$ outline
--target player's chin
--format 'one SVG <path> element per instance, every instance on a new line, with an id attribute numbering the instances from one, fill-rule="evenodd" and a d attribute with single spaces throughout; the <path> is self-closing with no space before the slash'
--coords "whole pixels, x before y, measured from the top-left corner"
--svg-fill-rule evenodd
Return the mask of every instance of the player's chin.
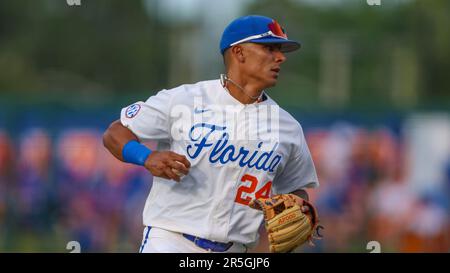
<path id="1" fill-rule="evenodd" d="M 271 76 L 271 77 L 267 79 L 267 85 L 268 87 L 272 87 L 276 85 L 278 81 L 278 75 L 274 76 Z"/>

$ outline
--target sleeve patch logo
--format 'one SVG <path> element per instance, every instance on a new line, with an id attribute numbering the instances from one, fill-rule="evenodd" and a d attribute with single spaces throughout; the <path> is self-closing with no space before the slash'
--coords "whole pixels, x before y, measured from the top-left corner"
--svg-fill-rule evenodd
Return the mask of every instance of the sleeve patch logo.
<path id="1" fill-rule="evenodd" d="M 138 113 L 141 107 L 139 104 L 134 104 L 130 106 L 126 109 L 126 116 L 127 118 L 131 118 L 135 117 Z"/>

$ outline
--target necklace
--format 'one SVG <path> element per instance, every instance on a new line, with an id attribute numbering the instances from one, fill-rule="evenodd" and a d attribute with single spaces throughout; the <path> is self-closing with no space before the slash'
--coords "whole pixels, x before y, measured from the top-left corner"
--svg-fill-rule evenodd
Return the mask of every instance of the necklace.
<path id="1" fill-rule="evenodd" d="M 256 100 L 256 102 L 258 102 L 262 101 L 262 98 L 264 94 L 264 91 L 262 91 L 260 95 L 256 96 L 252 96 L 247 93 L 244 88 L 239 85 L 229 78 L 228 77 L 228 76 L 224 74 L 220 74 L 220 81 L 225 90 L 227 90 L 227 92 L 231 94 L 229 90 L 226 86 L 226 82 L 228 81 L 232 83 L 242 91 L 245 95 L 254 100 Z"/>

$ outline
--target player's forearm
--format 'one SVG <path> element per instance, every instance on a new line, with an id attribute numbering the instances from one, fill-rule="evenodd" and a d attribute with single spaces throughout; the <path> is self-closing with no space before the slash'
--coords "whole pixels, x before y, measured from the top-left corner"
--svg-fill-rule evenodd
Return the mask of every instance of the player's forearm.
<path id="1" fill-rule="evenodd" d="M 294 194 L 300 197 L 305 200 L 309 201 L 309 197 L 307 192 L 305 190 L 299 189 L 297 190 L 296 190 L 293 192 L 291 193 Z"/>
<path id="2" fill-rule="evenodd" d="M 138 138 L 127 128 L 122 125 L 119 120 L 115 120 L 108 128 L 103 135 L 103 143 L 106 148 L 119 160 L 123 161 L 122 150 L 125 144 L 132 140 L 138 140 Z"/>

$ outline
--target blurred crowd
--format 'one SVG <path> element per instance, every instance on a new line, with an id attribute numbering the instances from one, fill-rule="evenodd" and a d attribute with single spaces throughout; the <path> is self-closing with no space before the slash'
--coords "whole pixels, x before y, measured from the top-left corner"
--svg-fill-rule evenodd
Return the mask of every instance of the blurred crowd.
<path id="1" fill-rule="evenodd" d="M 151 175 L 143 168 L 119 162 L 102 147 L 100 130 L 77 128 L 64 130 L 54 136 L 44 128 L 29 128 L 19 135 L 13 137 L 0 127 L 0 251 L 67 252 L 66 245 L 70 240 L 80 242 L 82 252 L 137 252 L 142 236 L 142 211 L 147 194 L 151 187 Z M 445 190 L 440 189 L 433 192 L 420 193 L 413 191 L 408 182 L 407 167 L 405 159 L 407 154 L 402 137 L 386 127 L 369 129 L 345 123 L 337 123 L 325 128 L 309 128 L 305 132 L 316 166 L 320 182 L 320 188 L 309 191 L 311 199 L 318 207 L 323 230 L 324 239 L 316 241 L 314 247 L 308 246 L 302 247 L 300 251 L 309 252 L 370 252 L 366 247 L 369 241 L 379 241 L 382 252 L 448 252 L 450 248 L 449 202 L 450 167 L 448 172 Z M 261 242 L 252 252 L 264 252 L 267 243 L 263 235 Z"/>
<path id="2" fill-rule="evenodd" d="M 100 131 L 91 129 L 69 129 L 56 136 L 52 136 L 43 128 L 31 128 L 14 140 L 4 131 L 0 131 L 0 251 L 38 251 L 65 252 L 68 241 L 79 241 L 82 251 L 99 252 L 136 252 L 141 241 L 142 225 L 141 213 L 146 197 L 151 186 L 151 177 L 145 169 L 119 162 L 103 148 Z"/>
<path id="3" fill-rule="evenodd" d="M 448 171 L 444 187 L 425 192 L 415 191 L 409 182 L 409 168 L 407 158 L 408 152 L 403 137 L 385 126 L 369 130 L 344 123 L 338 123 L 325 130 L 319 129 L 309 131 L 307 137 L 316 166 L 321 185 L 319 189 L 311 191 L 312 201 L 317 204 L 324 230 L 325 237 L 317 246 L 316 250 L 330 252 L 350 251 L 355 252 L 370 252 L 366 244 L 373 240 L 379 243 L 382 252 L 450 252 L 449 198 L 450 176 Z M 450 170 L 450 165 L 446 168 Z"/>

